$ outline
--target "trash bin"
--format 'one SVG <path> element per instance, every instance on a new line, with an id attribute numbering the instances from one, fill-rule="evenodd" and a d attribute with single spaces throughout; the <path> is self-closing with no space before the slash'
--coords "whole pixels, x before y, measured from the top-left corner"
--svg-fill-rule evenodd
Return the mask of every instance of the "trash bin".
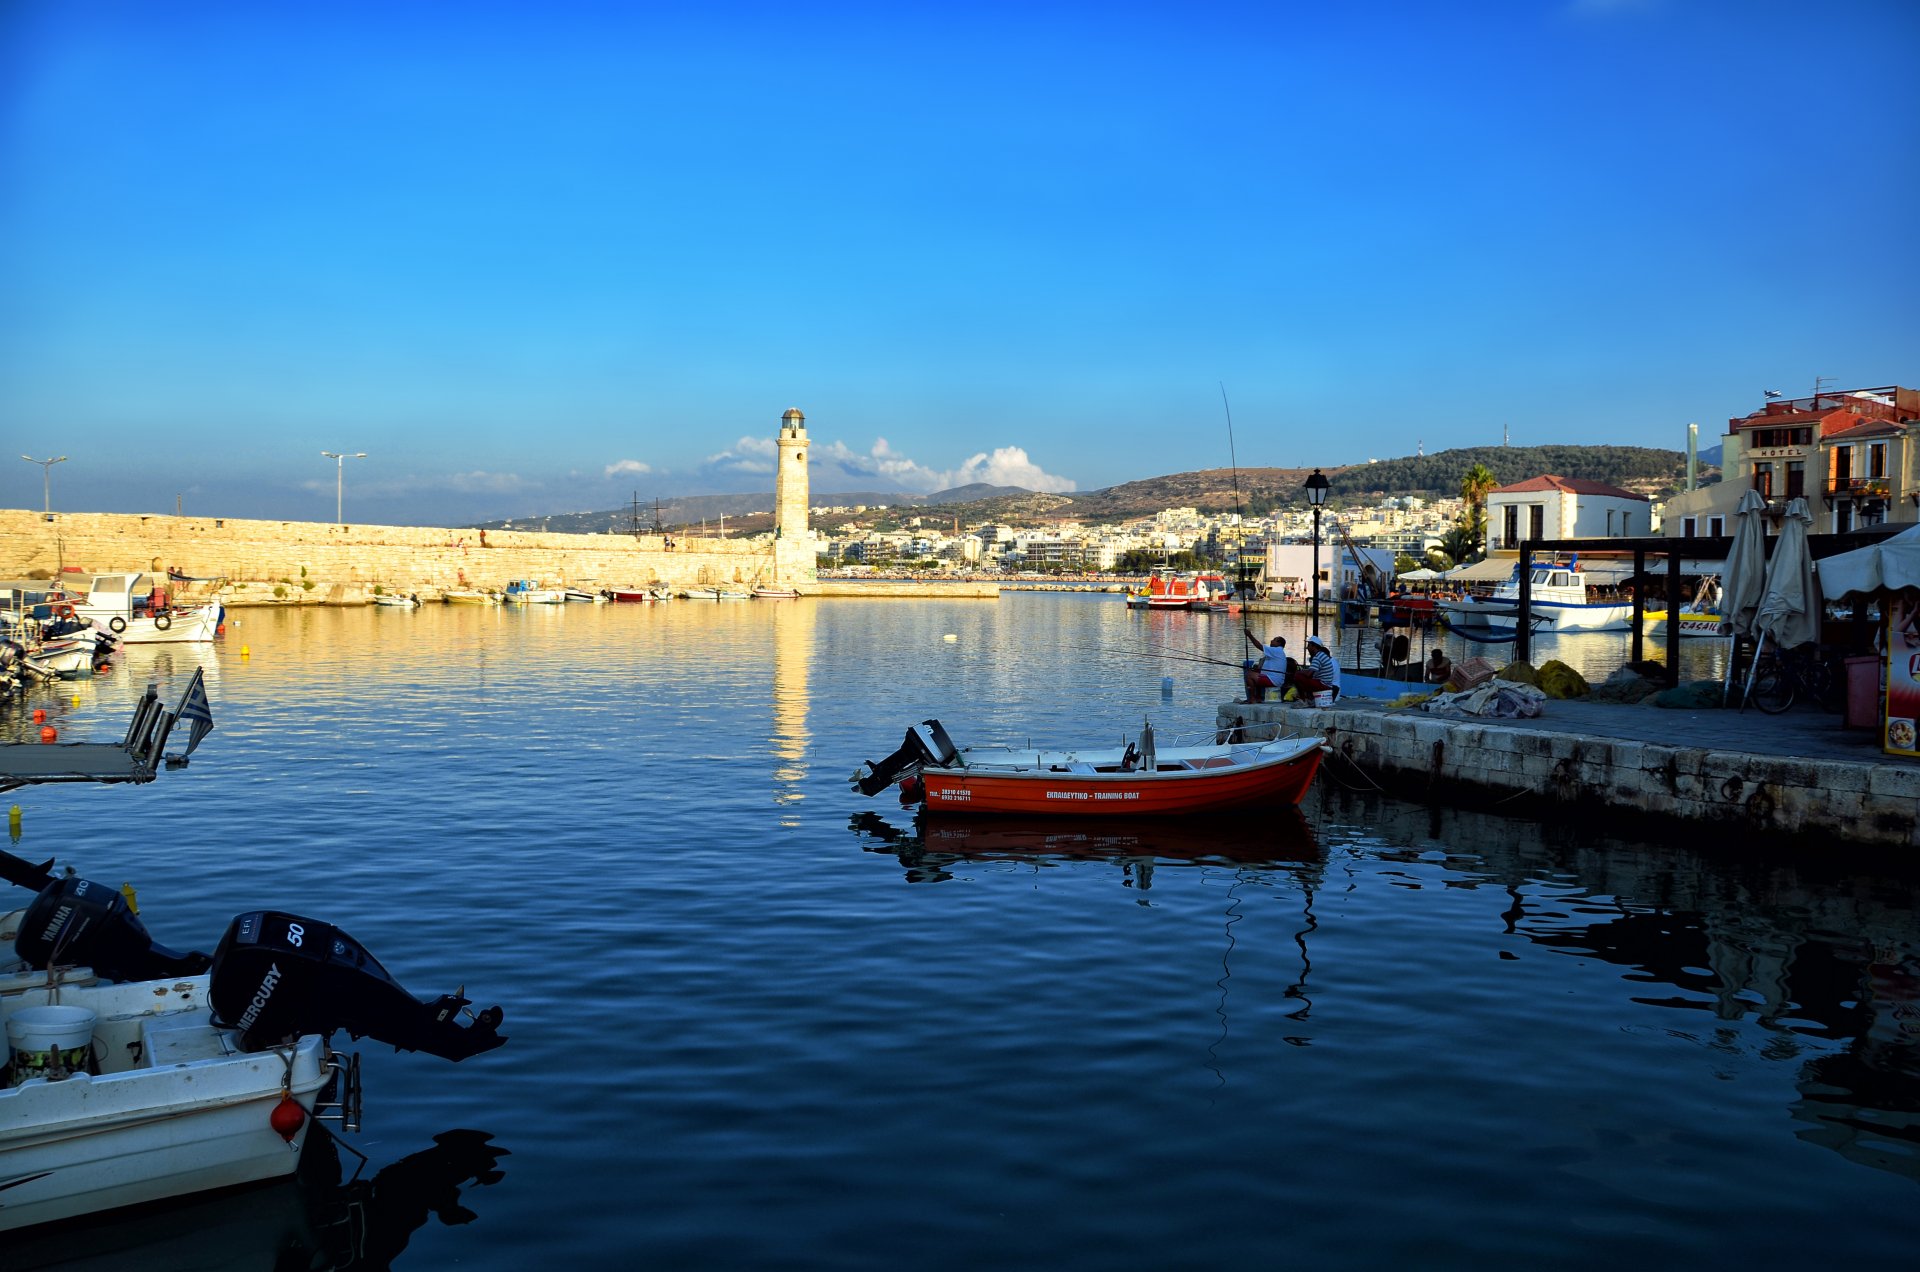
<path id="1" fill-rule="evenodd" d="M 1882 659 L 1869 655 L 1844 659 L 1846 675 L 1846 694 L 1845 727 L 1868 729 L 1879 728 L 1883 696 Z"/>

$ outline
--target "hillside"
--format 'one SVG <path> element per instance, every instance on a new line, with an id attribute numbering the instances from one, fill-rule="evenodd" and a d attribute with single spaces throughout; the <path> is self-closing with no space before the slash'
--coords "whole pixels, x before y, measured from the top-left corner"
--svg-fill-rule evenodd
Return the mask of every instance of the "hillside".
<path id="1" fill-rule="evenodd" d="M 975 485 L 924 495 L 889 492 L 814 493 L 814 507 L 867 505 L 867 513 L 817 516 L 821 528 L 831 531 L 849 523 L 889 529 L 917 515 L 969 525 L 991 522 L 1028 526 L 1067 520 L 1103 524 L 1150 516 L 1169 507 L 1192 507 L 1206 513 L 1261 515 L 1277 507 L 1306 507 L 1304 484 L 1312 468 L 1215 468 L 1142 479 L 1095 491 L 1048 495 L 1014 488 Z M 1330 482 L 1329 506 L 1374 502 L 1387 496 L 1457 497 L 1463 475 L 1476 463 L 1485 464 L 1501 486 L 1546 473 L 1604 481 L 1657 499 L 1678 489 L 1684 479 L 1685 454 L 1676 450 L 1615 446 L 1552 445 L 1531 447 L 1473 447 L 1325 470 Z M 698 526 L 704 517 L 713 531 L 724 516 L 729 534 L 750 535 L 771 529 L 771 492 L 758 494 L 698 496 L 659 501 L 660 517 L 667 527 Z M 572 532 L 627 532 L 635 521 L 632 507 L 485 523 L 485 528 L 547 529 Z M 643 502 L 638 513 L 643 530 L 654 524 L 654 506 Z M 875 505 L 886 505 L 888 513 L 875 514 Z M 1702 478 L 1710 478 L 1714 470 L 1703 466 Z"/>

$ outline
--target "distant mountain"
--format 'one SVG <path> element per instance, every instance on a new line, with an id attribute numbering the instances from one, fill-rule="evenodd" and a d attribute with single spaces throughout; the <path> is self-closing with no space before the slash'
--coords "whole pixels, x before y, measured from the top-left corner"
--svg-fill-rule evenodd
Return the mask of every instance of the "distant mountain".
<path id="1" fill-rule="evenodd" d="M 865 514 L 817 517 L 816 522 L 828 530 L 853 521 L 869 527 L 908 519 L 912 509 L 939 506 L 941 522 L 1034 525 L 1067 520 L 1102 524 L 1149 516 L 1169 507 L 1192 507 L 1204 513 L 1260 516 L 1280 507 L 1305 507 L 1305 482 L 1312 468 L 1204 469 L 1138 480 L 1094 491 L 1054 494 L 976 484 L 928 494 L 897 492 L 812 493 L 814 507 L 867 507 Z M 1458 497 L 1463 476 L 1476 462 L 1488 466 L 1500 486 L 1545 474 L 1604 481 L 1657 499 L 1682 487 L 1686 460 L 1682 451 L 1608 445 L 1457 448 L 1432 454 L 1326 469 L 1332 506 L 1370 502 L 1389 496 Z M 660 519 L 671 528 L 730 519 L 729 534 L 754 534 L 771 528 L 772 494 L 688 496 L 659 502 Z M 485 523 L 484 528 L 626 533 L 632 526 L 635 512 L 630 508 Z M 654 506 L 643 502 L 638 511 L 642 528 L 653 525 Z M 882 504 L 890 513 L 875 515 Z"/>
<path id="2" fill-rule="evenodd" d="M 615 509 L 523 517 L 476 523 L 474 529 L 537 530 L 564 533 L 631 532 L 637 522 L 642 529 L 652 528 L 657 519 L 665 527 L 682 527 L 729 518 L 742 521 L 741 533 L 754 532 L 747 520 L 757 517 L 770 522 L 775 496 L 770 492 L 689 496 L 644 501 Z M 973 503 L 987 499 L 1016 497 L 1032 494 L 1021 488 L 975 483 L 929 494 L 894 491 L 811 492 L 810 504 L 816 507 L 915 507 Z"/>

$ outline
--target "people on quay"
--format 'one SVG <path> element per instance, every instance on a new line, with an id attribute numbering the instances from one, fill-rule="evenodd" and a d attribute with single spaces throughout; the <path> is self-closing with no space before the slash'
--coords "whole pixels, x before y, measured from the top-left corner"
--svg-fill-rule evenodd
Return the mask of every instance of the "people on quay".
<path id="1" fill-rule="evenodd" d="M 1248 659 L 1243 664 L 1243 678 L 1246 691 L 1244 700 L 1249 703 L 1260 702 L 1266 688 L 1283 688 L 1287 682 L 1291 661 L 1287 655 L 1284 637 L 1275 633 L 1264 647 L 1251 632 L 1243 629 L 1243 634 L 1247 640 L 1262 656 L 1258 659 Z"/>
<path id="2" fill-rule="evenodd" d="M 1328 692 L 1337 700 L 1340 686 L 1341 671 L 1328 646 L 1317 633 L 1307 637 L 1308 663 L 1293 672 L 1290 681 L 1302 700 L 1317 703 L 1317 695 Z"/>
<path id="3" fill-rule="evenodd" d="M 1450 677 L 1452 669 L 1451 661 L 1442 649 L 1434 648 L 1424 668 L 1424 682 L 1431 684 L 1445 683 Z"/>

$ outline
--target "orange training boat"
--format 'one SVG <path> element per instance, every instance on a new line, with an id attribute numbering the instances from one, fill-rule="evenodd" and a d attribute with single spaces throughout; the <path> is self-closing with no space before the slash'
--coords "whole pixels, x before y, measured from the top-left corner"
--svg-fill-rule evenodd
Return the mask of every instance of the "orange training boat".
<path id="1" fill-rule="evenodd" d="M 869 796 L 899 781 L 906 799 L 923 799 L 929 811 L 990 814 L 1171 816 L 1240 808 L 1297 804 L 1310 786 L 1320 764 L 1322 742 L 1318 736 L 1276 739 L 1270 742 L 1157 747 L 1149 724 L 1136 745 L 1048 750 L 989 747 L 955 748 L 939 721 L 930 719 L 909 729 L 901 748 L 885 759 L 863 765 L 852 777 L 853 788 Z"/>

